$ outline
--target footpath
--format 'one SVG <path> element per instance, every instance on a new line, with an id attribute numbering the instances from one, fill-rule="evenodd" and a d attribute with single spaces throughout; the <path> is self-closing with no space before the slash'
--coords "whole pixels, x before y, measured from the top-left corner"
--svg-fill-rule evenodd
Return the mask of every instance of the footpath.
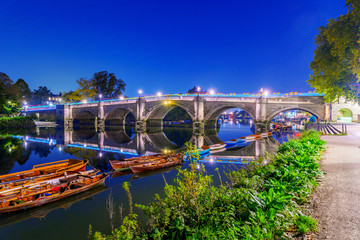
<path id="1" fill-rule="evenodd" d="M 321 169 L 327 173 L 326 177 L 318 188 L 313 197 L 310 208 L 310 213 L 314 218 L 318 220 L 318 233 L 311 237 L 315 239 L 360 239 L 360 124 L 348 125 L 348 136 L 334 136 L 328 135 L 320 137 L 327 142 L 327 150 L 324 154 L 324 158 L 321 162 Z"/>

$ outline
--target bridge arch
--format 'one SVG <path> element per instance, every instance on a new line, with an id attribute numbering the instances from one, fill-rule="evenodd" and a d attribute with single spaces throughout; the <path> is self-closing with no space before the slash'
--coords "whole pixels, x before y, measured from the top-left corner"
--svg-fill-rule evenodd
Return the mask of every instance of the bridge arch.
<path id="1" fill-rule="evenodd" d="M 337 121 L 340 122 L 352 122 L 353 118 L 353 111 L 352 113 L 351 109 L 347 108 L 341 108 L 337 113 Z"/>
<path id="2" fill-rule="evenodd" d="M 135 115 L 132 109 L 130 108 L 125 107 L 121 106 L 117 106 L 107 110 L 104 116 L 104 118 L 106 122 L 106 124 L 113 125 L 125 125 L 125 121 L 126 117 L 130 114 L 132 115 L 132 117 L 136 119 Z"/>
<path id="3" fill-rule="evenodd" d="M 207 120 L 217 120 L 220 115 L 227 110 L 235 108 L 241 109 L 242 110 L 249 114 L 252 119 L 254 120 L 256 119 L 254 109 L 252 109 L 243 105 L 238 105 L 240 104 L 234 105 L 230 104 L 232 105 L 225 105 L 217 107 L 214 108 L 207 113 L 204 119 Z"/>
<path id="4" fill-rule="evenodd" d="M 74 114 L 73 123 L 75 125 L 93 125 L 95 121 L 97 114 L 96 112 L 90 109 L 83 109 L 85 110 L 80 110 L 75 112 Z"/>
<path id="5" fill-rule="evenodd" d="M 297 107 L 293 106 L 295 107 L 289 107 L 283 108 L 276 110 L 267 116 L 266 121 L 267 123 L 271 122 L 272 119 L 277 115 L 282 112 L 288 111 L 291 110 L 300 110 L 305 111 L 315 116 L 317 119 L 321 119 L 321 114 L 317 113 L 319 112 L 314 111 L 311 109 L 303 107 Z"/>
<path id="6" fill-rule="evenodd" d="M 185 111 L 190 117 L 193 123 L 194 121 L 194 114 L 189 108 L 184 105 L 180 104 L 176 102 L 172 102 L 171 104 L 165 104 L 164 102 L 160 102 L 149 109 L 146 114 L 144 120 L 146 120 L 146 126 L 149 127 L 162 127 L 163 124 L 163 120 L 168 113 L 172 110 L 177 107 L 179 107 Z"/>

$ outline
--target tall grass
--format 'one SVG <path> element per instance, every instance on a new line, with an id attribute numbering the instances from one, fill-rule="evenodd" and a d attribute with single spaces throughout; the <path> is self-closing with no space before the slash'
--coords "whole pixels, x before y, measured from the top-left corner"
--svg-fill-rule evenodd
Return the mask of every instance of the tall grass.
<path id="1" fill-rule="evenodd" d="M 190 164 L 190 169 L 179 170 L 178 175 L 173 184 L 166 184 L 163 198 L 155 194 L 153 202 L 147 205 L 134 205 L 144 211 L 148 218 L 148 230 L 140 229 L 137 220 L 133 216 L 125 217 L 122 223 L 109 235 L 104 235 L 98 232 L 93 235 L 93 239 L 279 239 L 288 238 L 291 233 L 303 234 L 316 229 L 316 221 L 310 217 L 305 215 L 302 206 L 307 200 L 318 184 L 318 179 L 322 177 L 323 173 L 319 168 L 318 162 L 325 147 L 325 142 L 319 139 L 319 132 L 311 131 L 306 133 L 300 138 L 291 140 L 281 145 L 276 155 L 272 155 L 269 163 L 265 165 L 261 164 L 253 164 L 250 168 L 243 170 L 230 171 L 226 174 L 229 180 L 217 187 L 213 185 L 213 177 L 206 174 L 204 166 L 199 170 L 194 163 Z"/>

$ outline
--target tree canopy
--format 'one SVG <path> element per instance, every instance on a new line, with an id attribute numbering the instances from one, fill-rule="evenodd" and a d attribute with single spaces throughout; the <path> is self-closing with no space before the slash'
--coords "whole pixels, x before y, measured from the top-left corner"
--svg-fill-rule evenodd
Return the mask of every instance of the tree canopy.
<path id="1" fill-rule="evenodd" d="M 30 99 L 32 95 L 31 91 L 28 84 L 23 79 L 19 79 L 15 82 L 14 86 L 15 90 L 17 93 L 19 97 L 19 98 L 24 100 L 26 99 Z"/>
<path id="2" fill-rule="evenodd" d="M 47 101 L 48 99 L 52 94 L 50 90 L 45 86 L 39 86 L 39 88 L 34 90 L 33 95 L 33 102 L 39 104 L 41 104 Z"/>
<path id="3" fill-rule="evenodd" d="M 94 99 L 98 98 L 99 94 L 106 98 L 114 98 L 124 94 L 126 83 L 121 79 L 116 78 L 115 73 L 108 73 L 106 70 L 101 72 L 96 72 L 91 79 L 88 80 L 84 78 L 80 78 L 77 82 L 79 86 L 76 91 L 71 91 L 66 93 L 62 96 L 65 101 L 80 101 L 84 99 L 88 99 L 89 98 Z"/>
<path id="4" fill-rule="evenodd" d="M 314 58 L 310 65 L 312 73 L 308 81 L 311 86 L 314 87 L 316 92 L 325 94 L 326 101 L 335 101 L 342 97 L 348 100 L 360 101 L 360 86 L 359 82 L 360 66 L 360 1 L 356 0 L 346 0 L 346 5 L 348 9 L 348 13 L 335 19 L 330 19 L 326 26 L 321 26 L 315 40 L 316 47 Z"/>

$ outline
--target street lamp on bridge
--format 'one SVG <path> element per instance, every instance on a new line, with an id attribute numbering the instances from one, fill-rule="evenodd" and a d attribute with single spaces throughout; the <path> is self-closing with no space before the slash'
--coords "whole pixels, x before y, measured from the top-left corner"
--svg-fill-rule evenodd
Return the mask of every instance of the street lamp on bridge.
<path id="1" fill-rule="evenodd" d="M 141 89 L 138 90 L 139 97 L 140 99 L 142 92 L 143 94 L 143 90 Z"/>
<path id="2" fill-rule="evenodd" d="M 266 97 L 269 95 L 269 91 L 263 88 L 261 88 L 260 91 L 260 100 L 263 96 Z"/>

